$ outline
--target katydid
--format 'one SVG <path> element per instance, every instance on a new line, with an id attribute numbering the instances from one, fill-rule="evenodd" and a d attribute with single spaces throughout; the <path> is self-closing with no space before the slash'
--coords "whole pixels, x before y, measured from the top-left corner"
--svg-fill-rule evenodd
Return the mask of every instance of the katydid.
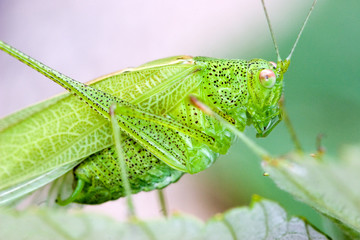
<path id="1" fill-rule="evenodd" d="M 244 60 L 230 60 L 201 57 L 179 56 L 153 61 L 136 68 L 128 69 L 99 78 L 88 84 L 78 82 L 52 69 L 1 41 L 0 49 L 28 65 L 62 86 L 70 92 L 53 98 L 11 115 L 0 121 L 0 205 L 22 196 L 50 182 L 72 169 L 74 174 L 74 193 L 62 203 L 74 202 L 88 204 L 97 204 L 123 197 L 126 193 L 119 160 L 124 161 L 131 193 L 161 189 L 176 181 L 185 173 L 197 173 L 211 166 L 220 154 L 225 154 L 235 138 L 233 133 L 223 124 L 216 119 L 207 115 L 199 108 L 191 104 L 189 96 L 194 95 L 206 103 L 220 116 L 242 132 L 246 126 L 253 125 L 259 137 L 266 137 L 281 120 L 281 110 L 279 103 L 283 88 L 283 74 L 287 71 L 293 51 L 316 2 L 315 0 L 306 18 L 289 56 L 285 60 L 281 59 L 272 31 L 270 22 L 263 2 L 264 8 L 278 58 L 276 63 L 260 59 Z M 115 119 L 121 131 L 121 147 L 124 157 L 118 157 L 119 153 L 115 150 L 110 121 Z M 109 111 L 113 105 L 116 109 L 111 118 Z"/>

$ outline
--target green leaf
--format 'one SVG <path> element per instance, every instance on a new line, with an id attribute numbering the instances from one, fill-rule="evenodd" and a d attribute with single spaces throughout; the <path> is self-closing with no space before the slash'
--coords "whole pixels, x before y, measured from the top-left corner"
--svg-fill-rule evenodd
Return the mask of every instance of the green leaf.
<path id="1" fill-rule="evenodd" d="M 255 197 L 250 208 L 245 207 L 232 209 L 224 214 L 209 220 L 206 225 L 205 238 L 203 239 L 249 239 L 327 239 L 313 228 L 306 222 L 299 218 L 293 217 L 289 219 L 285 211 L 275 202 L 267 200 L 262 200 L 258 197 Z"/>
<path id="2" fill-rule="evenodd" d="M 114 220 L 107 217 L 81 212 L 68 212 L 51 209 L 31 209 L 21 212 L 5 209 L 0 209 L 0 236 L 5 239 L 38 239 L 36 240 L 49 239 L 59 240 L 66 239 L 140 239 L 172 240 L 183 239 L 189 240 L 212 239 L 328 239 L 319 233 L 306 222 L 301 219 L 294 217 L 288 219 L 286 212 L 276 203 L 256 197 L 253 202 L 251 207 L 235 208 L 223 214 L 216 215 L 206 223 L 200 221 L 193 217 L 179 215 L 175 215 L 167 219 L 163 218 L 158 220 L 142 221 L 138 220 L 134 220 L 123 223 Z"/>
<path id="3" fill-rule="evenodd" d="M 353 239 L 360 239 L 360 179 L 359 175 L 360 169 L 360 147 L 349 147 L 342 155 L 341 161 L 336 162 L 328 159 L 321 160 L 308 156 L 304 156 L 293 153 L 280 158 L 262 162 L 264 170 L 270 174 L 270 176 L 280 188 L 290 193 L 300 200 L 328 216 L 336 222 L 345 233 Z"/>

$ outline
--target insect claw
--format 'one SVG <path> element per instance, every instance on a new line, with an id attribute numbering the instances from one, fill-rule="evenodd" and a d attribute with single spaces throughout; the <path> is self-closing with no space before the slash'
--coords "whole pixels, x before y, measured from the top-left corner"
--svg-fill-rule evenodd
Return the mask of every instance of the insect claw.
<path id="1" fill-rule="evenodd" d="M 109 109 L 109 114 L 110 116 L 114 116 L 115 114 L 116 107 L 117 107 L 115 103 L 111 105 Z"/>
<path id="2" fill-rule="evenodd" d="M 85 185 L 85 181 L 79 178 L 76 186 L 73 192 L 67 199 L 63 200 L 62 200 L 60 195 L 58 195 L 57 199 L 55 201 L 58 205 L 63 206 L 67 205 L 75 201 L 79 195 L 82 191 Z"/>
<path id="3" fill-rule="evenodd" d="M 194 95 L 190 95 L 189 98 L 191 103 L 196 107 L 202 111 L 206 114 L 210 116 L 213 116 L 214 114 L 214 112 L 206 105 L 202 102 Z"/>

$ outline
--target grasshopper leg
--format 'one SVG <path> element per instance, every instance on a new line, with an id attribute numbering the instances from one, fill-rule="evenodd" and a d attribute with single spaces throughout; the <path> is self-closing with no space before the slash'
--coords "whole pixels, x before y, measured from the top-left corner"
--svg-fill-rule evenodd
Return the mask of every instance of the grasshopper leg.
<path id="1" fill-rule="evenodd" d="M 128 211 L 129 217 L 134 217 L 136 216 L 134 206 L 132 201 L 130 184 L 128 178 L 127 179 L 126 165 L 124 161 L 125 160 L 123 150 L 121 146 L 120 130 L 116 117 L 115 113 L 117 105 L 116 103 L 112 104 L 109 110 L 111 121 L 112 128 L 113 132 L 113 137 L 117 154 L 118 155 L 121 169 L 121 176 L 125 191 L 126 199 L 127 199 Z"/>
<path id="2" fill-rule="evenodd" d="M 147 120 L 160 125 L 174 130 L 182 133 L 188 136 L 205 143 L 211 146 L 212 145 L 214 144 L 215 140 L 214 138 L 202 132 L 192 128 L 188 127 L 187 126 L 172 119 L 157 115 L 144 111 L 140 109 L 134 108 L 128 106 L 120 105 L 119 104 L 116 110 L 116 113 L 122 115 L 134 117 L 140 119 Z"/>
<path id="3" fill-rule="evenodd" d="M 284 100 L 284 96 L 282 96 L 279 102 L 279 104 L 282 114 L 282 119 L 283 119 L 286 126 L 293 142 L 295 146 L 295 148 L 299 153 L 303 153 L 302 147 L 301 146 L 300 141 L 299 141 L 294 128 L 291 122 L 285 107 Z"/>
<path id="4" fill-rule="evenodd" d="M 158 196 L 161 209 L 161 211 L 164 217 L 168 217 L 168 211 L 165 198 L 164 193 L 162 189 L 161 189 L 159 190 L 158 191 Z"/>
<path id="5" fill-rule="evenodd" d="M 265 150 L 258 146 L 247 137 L 240 131 L 230 122 L 227 119 L 220 115 L 209 106 L 207 105 L 195 96 L 191 94 L 190 99 L 190 101 L 194 106 L 198 108 L 206 114 L 212 117 L 213 117 L 225 126 L 244 142 L 250 148 L 256 153 L 264 159 L 269 159 L 270 156 Z"/>

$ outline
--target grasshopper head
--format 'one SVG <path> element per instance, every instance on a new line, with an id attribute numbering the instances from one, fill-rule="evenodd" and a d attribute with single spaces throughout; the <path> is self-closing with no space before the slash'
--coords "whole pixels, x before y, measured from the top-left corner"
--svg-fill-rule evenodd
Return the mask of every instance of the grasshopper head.
<path id="1" fill-rule="evenodd" d="M 287 60 L 278 62 L 277 64 L 260 59 L 254 59 L 249 61 L 248 68 L 247 80 L 249 95 L 249 103 L 247 108 L 247 112 L 250 118 L 250 123 L 254 125 L 258 133 L 257 137 L 266 137 L 281 119 L 281 111 L 279 105 L 279 101 L 282 95 L 283 83 L 283 74 L 287 71 L 290 61 Z"/>
<path id="2" fill-rule="evenodd" d="M 287 71 L 290 61 L 292 55 L 308 20 L 313 10 L 317 0 L 314 0 L 297 37 L 288 57 L 283 61 L 280 56 L 279 50 L 276 42 L 269 17 L 265 5 L 264 0 L 262 0 L 262 4 L 276 52 L 278 61 L 277 64 L 259 59 L 254 59 L 249 61 L 248 78 L 248 86 L 250 97 L 248 111 L 251 121 L 249 122 L 254 125 L 258 132 L 257 137 L 266 137 L 281 119 L 281 111 L 279 105 L 279 101 L 282 94 L 283 82 L 283 74 Z"/>

